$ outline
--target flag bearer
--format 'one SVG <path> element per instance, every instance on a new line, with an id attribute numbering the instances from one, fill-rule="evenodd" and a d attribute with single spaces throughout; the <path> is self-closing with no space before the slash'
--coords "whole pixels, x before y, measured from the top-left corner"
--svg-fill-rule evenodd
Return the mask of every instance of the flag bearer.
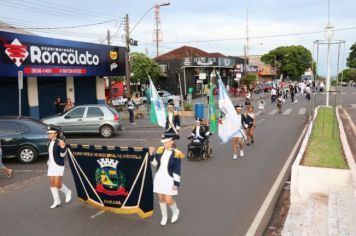
<path id="1" fill-rule="evenodd" d="M 241 105 L 236 105 L 235 108 L 237 115 L 241 117 L 241 120 L 240 129 L 238 133 L 234 135 L 232 144 L 233 146 L 233 151 L 234 153 L 233 158 L 234 160 L 237 159 L 238 151 L 238 149 L 240 149 L 240 153 L 239 151 L 240 157 L 242 157 L 244 156 L 243 145 L 243 140 L 246 139 L 246 135 L 244 131 L 248 126 L 246 122 L 246 118 L 245 117 L 243 113 L 242 115 L 242 110 L 243 106 Z"/>

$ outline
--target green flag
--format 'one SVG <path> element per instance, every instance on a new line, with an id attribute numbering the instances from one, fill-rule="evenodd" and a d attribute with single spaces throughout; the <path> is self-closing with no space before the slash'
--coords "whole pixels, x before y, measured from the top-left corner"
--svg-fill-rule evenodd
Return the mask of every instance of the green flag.
<path id="1" fill-rule="evenodd" d="M 211 83 L 210 82 L 209 100 L 209 115 L 210 131 L 212 134 L 216 133 L 217 129 L 217 124 L 216 109 L 215 105 L 214 90 L 215 86 Z"/>

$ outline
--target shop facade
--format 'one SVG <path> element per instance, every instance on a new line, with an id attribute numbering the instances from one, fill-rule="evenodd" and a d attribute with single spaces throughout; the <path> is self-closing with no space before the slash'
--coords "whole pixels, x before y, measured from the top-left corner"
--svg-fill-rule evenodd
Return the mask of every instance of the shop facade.
<path id="1" fill-rule="evenodd" d="M 66 98 L 70 98 L 75 105 L 90 104 L 98 104 L 105 103 L 105 95 L 104 76 L 116 76 L 125 75 L 125 48 L 98 44 L 80 42 L 13 33 L 5 32 L 0 31 L 0 115 L 11 115 L 15 116 L 19 114 L 19 72 L 23 74 L 21 96 L 21 115 L 29 116 L 33 118 L 38 119 L 55 114 L 54 102 L 58 95 L 64 102 Z"/>

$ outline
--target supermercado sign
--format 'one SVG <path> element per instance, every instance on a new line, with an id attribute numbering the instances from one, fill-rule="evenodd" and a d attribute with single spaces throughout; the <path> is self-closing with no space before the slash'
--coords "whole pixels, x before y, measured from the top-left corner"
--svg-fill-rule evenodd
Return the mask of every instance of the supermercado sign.
<path id="1" fill-rule="evenodd" d="M 125 48 L 105 45 L 65 40 L 19 34 L 0 31 L 0 76 L 16 76 L 19 70 L 24 71 L 24 76 L 112 76 L 125 75 Z"/>

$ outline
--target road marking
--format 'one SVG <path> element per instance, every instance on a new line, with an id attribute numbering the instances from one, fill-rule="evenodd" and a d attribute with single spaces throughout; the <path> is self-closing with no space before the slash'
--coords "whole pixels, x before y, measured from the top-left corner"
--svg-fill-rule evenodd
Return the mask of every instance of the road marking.
<path id="1" fill-rule="evenodd" d="M 352 109 L 353 108 L 356 108 L 356 104 L 351 104 Z"/>
<path id="2" fill-rule="evenodd" d="M 277 113 L 277 109 L 273 109 L 272 111 L 267 114 L 269 115 L 273 115 Z"/>
<path id="3" fill-rule="evenodd" d="M 356 94 L 356 92 L 352 92 L 352 94 Z"/>
<path id="4" fill-rule="evenodd" d="M 292 112 L 292 108 L 289 108 L 285 110 L 282 114 L 284 115 L 288 115 Z"/>
<path id="5" fill-rule="evenodd" d="M 341 95 L 347 95 L 347 93 L 345 92 L 341 92 Z"/>
<path id="6" fill-rule="evenodd" d="M 262 118 L 262 119 L 256 122 L 256 124 L 261 124 L 265 119 L 266 118 Z"/>
<path id="7" fill-rule="evenodd" d="M 305 114 L 307 109 L 305 108 L 300 108 L 298 112 L 299 115 L 304 115 Z"/>
<path id="8" fill-rule="evenodd" d="M 256 116 L 257 116 L 261 115 L 262 111 L 258 111 L 256 114 Z"/>
<path id="9" fill-rule="evenodd" d="M 46 170 L 18 170 L 14 169 L 14 172 L 17 173 L 22 173 L 20 172 L 27 173 L 36 172 L 41 173 L 45 173 L 48 171 Z"/>
<path id="10" fill-rule="evenodd" d="M 131 131 L 125 130 L 124 133 L 130 132 L 133 133 L 133 132 L 146 133 L 158 132 L 162 133 L 162 130 L 158 131 L 158 130 L 147 131 L 147 130 L 142 131 L 136 130 L 129 130 Z"/>
<path id="11" fill-rule="evenodd" d="M 265 199 L 260 208 L 253 221 L 245 235 L 248 236 L 261 235 L 265 228 L 264 226 L 268 225 L 269 220 L 272 215 L 268 215 L 268 212 L 273 212 L 274 204 L 277 200 L 279 196 L 280 191 L 278 191 L 287 179 L 288 169 L 290 169 L 290 165 L 291 165 L 298 150 L 298 148 L 303 139 L 309 125 L 306 125 L 303 130 L 292 150 L 288 158 L 279 174 Z"/>
<path id="12" fill-rule="evenodd" d="M 90 217 L 92 219 L 96 218 L 96 217 L 101 215 L 106 212 L 103 210 L 100 211 Z"/>
<path id="13" fill-rule="evenodd" d="M 89 139 L 81 138 L 70 138 L 70 139 L 68 138 L 67 140 L 77 140 L 92 141 L 105 141 L 103 140 L 108 141 L 114 140 L 117 141 L 145 141 L 149 139 L 114 139 L 116 138 L 104 139 L 98 138 L 94 139 L 88 138 Z"/>

